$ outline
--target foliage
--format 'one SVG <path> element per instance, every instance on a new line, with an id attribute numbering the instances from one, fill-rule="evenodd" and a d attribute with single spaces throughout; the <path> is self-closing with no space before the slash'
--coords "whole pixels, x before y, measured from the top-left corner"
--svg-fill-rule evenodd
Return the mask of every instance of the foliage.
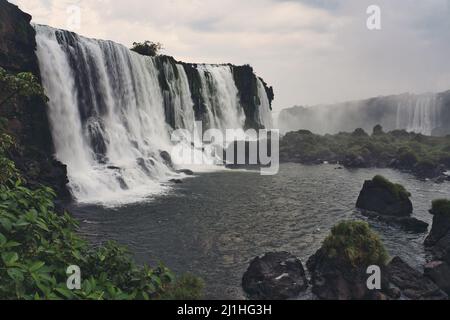
<path id="1" fill-rule="evenodd" d="M 132 47 L 131 50 L 138 53 L 142 55 L 149 56 L 153 57 L 158 55 L 161 50 L 163 49 L 163 45 L 161 43 L 157 42 L 157 43 L 150 41 L 147 40 L 142 43 L 138 42 L 134 42 Z"/>
<path id="2" fill-rule="evenodd" d="M 37 96 L 45 100 L 47 100 L 44 90 L 40 84 L 38 80 L 32 73 L 28 72 L 24 72 L 16 74 L 10 74 L 4 69 L 0 67 L 0 98 L 0 106 L 4 105 L 5 103 L 18 96 L 29 97 Z"/>
<path id="3" fill-rule="evenodd" d="M 123 300 L 140 299 L 200 299 L 203 286 L 202 282 L 193 276 L 186 275 L 178 279 L 163 265 L 154 268 L 137 266 L 125 249 L 113 243 L 109 243 L 95 250 L 76 234 L 77 223 L 68 213 L 56 214 L 54 206 L 55 193 L 49 188 L 43 187 L 33 190 L 24 187 L 12 161 L 7 156 L 7 150 L 15 143 L 10 136 L 0 130 L 0 288 L 0 300 L 9 299 L 33 300 L 52 299 Z M 67 287 L 67 268 L 72 265 L 80 266 L 83 282 L 80 290 L 70 291 Z"/>
<path id="4" fill-rule="evenodd" d="M 318 135 L 305 131 L 291 132 L 285 135 L 280 143 L 280 157 L 282 161 L 291 161 L 303 163 L 338 162 L 346 165 L 351 160 L 360 157 L 364 159 L 363 166 L 382 167 L 390 167 L 420 174 L 435 174 L 441 166 L 445 168 L 450 168 L 450 136 L 442 137 L 434 137 L 413 133 L 409 133 L 404 130 L 397 130 L 383 134 L 381 128 L 377 128 L 373 135 L 369 136 L 359 129 L 352 133 L 341 133 L 333 135 Z M 434 176 L 425 176 L 430 178 Z"/>
<path id="5" fill-rule="evenodd" d="M 332 258 L 336 258 L 340 259 L 354 267 L 365 267 L 369 265 L 377 265 L 381 266 L 386 265 L 388 259 L 388 255 L 384 246 L 378 235 L 372 231 L 367 223 L 355 221 L 344 221 L 335 226 L 332 230 L 331 235 L 328 236 L 324 242 L 323 248 L 328 256 Z"/>
<path id="6" fill-rule="evenodd" d="M 432 202 L 432 209 L 429 211 L 434 215 L 450 215 L 450 200 L 444 199 L 437 199 Z"/>
<path id="7" fill-rule="evenodd" d="M 393 183 L 391 182 L 386 178 L 380 175 L 378 175 L 373 178 L 372 182 L 376 185 L 387 189 L 398 199 L 402 200 L 406 200 L 411 197 L 411 193 L 408 192 L 402 185 Z"/>

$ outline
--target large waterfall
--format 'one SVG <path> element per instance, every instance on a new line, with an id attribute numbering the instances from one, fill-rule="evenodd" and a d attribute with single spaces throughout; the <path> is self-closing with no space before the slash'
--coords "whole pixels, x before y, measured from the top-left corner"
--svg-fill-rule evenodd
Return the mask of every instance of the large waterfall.
<path id="1" fill-rule="evenodd" d="M 69 32 L 44 26 L 36 25 L 37 50 L 43 85 L 50 99 L 48 115 L 51 123 L 57 159 L 67 165 L 71 191 L 79 202 L 124 203 L 141 200 L 164 189 L 163 183 L 175 175 L 163 151 L 170 151 L 173 144 L 170 139 L 171 131 L 181 128 L 194 132 L 195 120 L 201 120 L 206 128 L 226 129 L 231 128 L 243 128 L 246 116 L 240 102 L 238 89 L 234 81 L 232 67 L 227 65 L 195 65 L 196 78 L 200 80 L 199 91 L 204 113 L 195 109 L 191 84 L 183 64 L 139 55 L 114 42 L 88 39 Z M 271 127 L 270 105 L 266 92 L 258 80 L 259 107 L 255 115 L 255 121 L 266 127 Z"/>

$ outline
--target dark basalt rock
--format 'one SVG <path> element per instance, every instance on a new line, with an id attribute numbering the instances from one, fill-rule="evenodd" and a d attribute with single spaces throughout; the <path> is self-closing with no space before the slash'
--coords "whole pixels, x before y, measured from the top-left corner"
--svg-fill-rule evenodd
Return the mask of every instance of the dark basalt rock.
<path id="1" fill-rule="evenodd" d="M 17 143 L 17 148 L 11 152 L 10 156 L 21 173 L 28 187 L 33 188 L 43 185 L 52 187 L 60 200 L 71 201 L 71 195 L 67 186 L 67 167 L 53 158 L 54 151 L 51 133 L 46 111 L 47 105 L 41 98 L 23 98 L 19 97 L 9 101 L 0 108 L 0 116 L 8 119 L 7 130 L 14 137 Z M 34 30 L 30 24 L 31 16 L 23 12 L 16 6 L 4 0 L 0 0 L 0 66 L 10 73 L 25 72 L 31 72 L 40 80 L 40 75 L 38 63 L 35 53 L 36 43 Z"/>
<path id="2" fill-rule="evenodd" d="M 194 174 L 195 173 L 191 170 L 187 169 L 182 169 L 175 171 L 180 174 L 184 174 L 188 176 L 193 176 Z"/>
<path id="3" fill-rule="evenodd" d="M 448 263 L 441 261 L 435 261 L 428 263 L 425 267 L 424 273 L 426 277 L 430 278 L 438 287 L 448 294 L 450 294 L 450 266 Z"/>
<path id="4" fill-rule="evenodd" d="M 400 258 L 396 257 L 388 264 L 387 271 L 389 275 L 390 282 L 402 291 L 402 295 L 409 299 L 416 300 L 448 300 L 448 295 L 444 292 L 431 280 L 412 268 Z"/>
<path id="5" fill-rule="evenodd" d="M 435 260 L 440 260 L 445 261 L 450 264 L 450 205 L 447 201 L 447 208 L 445 204 L 445 200 L 437 200 L 442 202 L 444 202 L 442 209 L 437 206 L 435 201 L 433 204 L 434 208 L 430 210 L 430 213 L 433 214 L 433 223 L 431 231 L 425 241 L 425 245 L 431 252 Z"/>
<path id="6" fill-rule="evenodd" d="M 251 299 L 260 300 L 283 300 L 295 298 L 303 291 L 307 289 L 308 284 L 303 266 L 300 260 L 294 256 L 286 252 L 279 252 L 275 253 L 268 253 L 262 257 L 255 258 L 251 263 L 247 271 L 244 275 L 242 285 L 244 290 Z"/>
<path id="7" fill-rule="evenodd" d="M 429 225 L 428 223 L 422 221 L 412 217 L 399 217 L 380 215 L 376 213 L 368 211 L 363 211 L 362 214 L 367 217 L 376 220 L 389 224 L 398 226 L 403 229 L 410 232 L 417 233 L 424 233 L 428 231 Z"/>
<path id="8" fill-rule="evenodd" d="M 167 167 L 172 168 L 174 167 L 174 165 L 170 154 L 166 151 L 161 151 L 160 154 L 160 156 L 166 165 Z"/>
<path id="9" fill-rule="evenodd" d="M 175 184 L 181 184 L 184 182 L 180 179 L 172 179 L 168 181 Z"/>
<path id="10" fill-rule="evenodd" d="M 311 280 L 313 288 L 312 291 L 320 300 L 383 300 L 388 299 L 387 294 L 390 294 L 387 278 L 383 277 L 386 273 L 382 271 L 382 289 L 384 290 L 369 290 L 367 286 L 368 275 L 367 274 L 367 266 L 352 266 L 337 257 L 335 258 L 328 257 L 324 250 L 320 249 L 307 261 L 307 266 L 312 276 Z"/>
<path id="11" fill-rule="evenodd" d="M 356 206 L 357 208 L 368 211 L 375 212 L 379 214 L 388 216 L 405 217 L 410 216 L 413 211 L 413 205 L 406 191 L 400 190 L 400 186 L 393 184 L 381 177 L 376 177 L 372 180 L 366 181 L 360 194 Z"/>

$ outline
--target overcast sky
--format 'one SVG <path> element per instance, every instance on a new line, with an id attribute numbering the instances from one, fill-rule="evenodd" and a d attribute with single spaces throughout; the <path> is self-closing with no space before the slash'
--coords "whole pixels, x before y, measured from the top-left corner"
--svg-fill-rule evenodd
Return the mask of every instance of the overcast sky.
<path id="1" fill-rule="evenodd" d="M 85 36 L 113 40 L 128 46 L 135 41 L 149 40 L 162 42 L 165 47 L 164 53 L 188 62 L 251 64 L 257 73 L 275 88 L 276 98 L 274 105 L 275 110 L 297 105 L 307 105 L 336 102 L 382 95 L 407 92 L 443 91 L 450 88 L 450 0 L 220 0 L 13 0 L 23 10 L 32 14 L 34 22 L 67 29 L 70 24 L 68 9 L 72 4 L 81 7 L 81 27 L 75 31 Z M 368 15 L 366 11 L 370 4 L 380 5 L 382 29 L 378 31 L 369 31 L 366 26 Z"/>

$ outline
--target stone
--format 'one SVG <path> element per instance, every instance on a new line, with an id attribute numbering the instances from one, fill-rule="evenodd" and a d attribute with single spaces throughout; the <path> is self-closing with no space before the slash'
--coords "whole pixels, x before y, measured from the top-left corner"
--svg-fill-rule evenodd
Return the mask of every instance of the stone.
<path id="1" fill-rule="evenodd" d="M 251 263 L 243 278 L 242 285 L 244 290 L 250 299 L 259 300 L 283 300 L 296 298 L 301 292 L 307 289 L 308 284 L 303 266 L 300 260 L 291 254 L 286 252 L 275 252 L 268 253 L 262 257 L 255 258 Z"/>

